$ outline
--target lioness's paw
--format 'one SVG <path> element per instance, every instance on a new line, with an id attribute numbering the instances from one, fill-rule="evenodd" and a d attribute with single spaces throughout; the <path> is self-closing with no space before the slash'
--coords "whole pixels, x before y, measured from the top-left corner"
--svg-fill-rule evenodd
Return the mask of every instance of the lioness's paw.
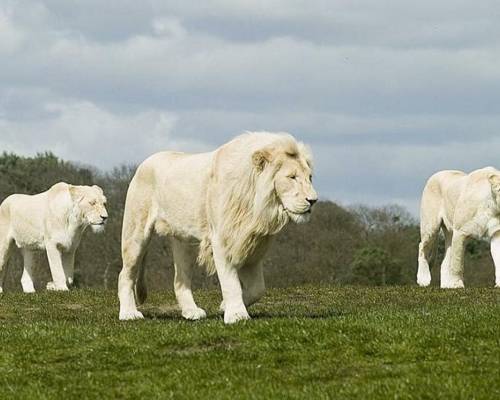
<path id="1" fill-rule="evenodd" d="M 205 310 L 202 309 L 198 307 L 199 308 L 184 310 L 183 309 L 182 314 L 183 318 L 187 319 L 188 320 L 198 320 L 206 318 L 206 314 Z"/>
<path id="2" fill-rule="evenodd" d="M 236 323 L 240 321 L 248 320 L 251 318 L 246 310 L 239 310 L 234 312 L 228 311 L 226 311 L 224 315 L 224 320 L 225 324 L 232 324 Z"/>
<path id="3" fill-rule="evenodd" d="M 69 291 L 68 287 L 66 285 L 60 286 L 57 285 L 53 282 L 48 282 L 46 288 L 47 290 L 52 291 Z"/>
<path id="4" fill-rule="evenodd" d="M 500 288 L 500 282 L 498 283 L 496 283 L 495 288 Z"/>
<path id="5" fill-rule="evenodd" d="M 119 320 L 123 321 L 132 320 L 144 319 L 144 318 L 143 314 L 139 311 L 138 310 L 134 310 L 132 311 L 120 311 L 119 316 Z"/>

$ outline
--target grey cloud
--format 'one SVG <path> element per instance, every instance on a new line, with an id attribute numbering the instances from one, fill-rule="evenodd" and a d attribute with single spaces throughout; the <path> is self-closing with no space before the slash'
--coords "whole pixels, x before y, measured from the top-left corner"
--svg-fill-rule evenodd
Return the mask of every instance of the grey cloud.
<path id="1" fill-rule="evenodd" d="M 500 25 L 496 24 L 500 10 L 496 1 L 464 2 L 451 1 L 407 3 L 394 0 L 372 1 L 325 1 L 273 0 L 266 2 L 212 0 L 201 2 L 159 1 L 112 1 L 88 0 L 84 2 L 7 0 L 0 7 L 0 150 L 18 151 L 24 154 L 50 149 L 67 158 L 108 168 L 123 162 L 137 162 L 156 150 L 167 148 L 194 151 L 211 149 L 244 130 L 286 130 L 312 145 L 317 159 L 317 182 L 322 196 L 343 202 L 402 203 L 416 213 L 419 193 L 426 177 L 437 169 L 454 168 L 470 169 L 497 162 L 500 92 Z"/>

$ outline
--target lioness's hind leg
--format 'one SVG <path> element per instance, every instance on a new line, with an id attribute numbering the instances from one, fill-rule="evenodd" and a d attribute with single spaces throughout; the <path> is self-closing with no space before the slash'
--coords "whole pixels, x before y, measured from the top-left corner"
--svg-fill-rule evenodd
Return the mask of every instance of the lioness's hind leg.
<path id="1" fill-rule="evenodd" d="M 125 320 L 142 319 L 143 315 L 137 308 L 135 292 L 138 291 L 137 285 L 144 285 L 143 279 L 139 279 L 140 272 L 147 246 L 152 234 L 152 221 L 149 220 L 148 211 L 144 208 L 134 212 L 136 210 L 129 210 L 126 205 L 122 236 L 122 254 L 123 266 L 119 275 L 118 288 L 118 293 L 120 305 L 119 320 Z M 140 287 L 139 291 L 145 294 L 145 288 Z"/>
<path id="2" fill-rule="evenodd" d="M 12 241 L 6 237 L 0 239 L 0 293 L 4 292 L 3 291 L 5 275 L 8 263 L 11 253 L 13 245 Z"/>
<path id="3" fill-rule="evenodd" d="M 464 264 L 465 246 L 467 237 L 462 233 L 454 229 L 451 241 L 450 256 L 450 262 L 444 265 L 441 271 L 441 288 L 464 288 L 463 278 Z"/>
<path id="4" fill-rule="evenodd" d="M 491 253 L 493 258 L 495 269 L 495 287 L 500 288 L 500 232 L 498 232 L 492 237 L 491 242 Z"/>
<path id="5" fill-rule="evenodd" d="M 435 245 L 438 238 L 439 227 L 435 232 L 422 235 L 422 240 L 419 245 L 418 267 L 417 278 L 417 282 L 419 286 L 425 287 L 430 285 L 431 281 L 431 275 L 429 262 L 430 262 Z"/>
<path id="6" fill-rule="evenodd" d="M 174 260 L 175 273 L 174 282 L 174 288 L 177 300 L 181 309 L 182 315 L 185 319 L 192 320 L 198 320 L 206 317 L 206 312 L 197 306 L 194 300 L 191 287 L 193 268 L 196 261 L 197 253 L 197 247 L 180 241 L 174 238 L 171 240 Z"/>
<path id="7" fill-rule="evenodd" d="M 35 261 L 35 255 L 33 251 L 27 249 L 23 249 L 23 254 L 24 266 L 23 273 L 21 279 L 21 283 L 24 293 L 34 293 L 35 291 L 33 280 L 33 269 Z"/>

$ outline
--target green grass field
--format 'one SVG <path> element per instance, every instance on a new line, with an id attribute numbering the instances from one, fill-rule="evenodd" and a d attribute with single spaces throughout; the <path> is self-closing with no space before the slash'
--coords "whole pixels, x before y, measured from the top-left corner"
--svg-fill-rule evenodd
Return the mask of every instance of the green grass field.
<path id="1" fill-rule="evenodd" d="M 297 398 L 318 399 L 341 398 L 376 399 L 500 399 L 500 289 L 469 289 L 457 291 L 411 288 L 327 288 L 303 287 L 294 289 L 270 290 L 262 302 L 251 308 L 252 321 L 226 327 L 217 311 L 220 298 L 219 292 L 197 291 L 198 304 L 208 310 L 208 320 L 193 323 L 180 320 L 173 293 L 153 293 L 144 309 L 147 320 L 122 323 L 117 320 L 118 305 L 115 292 L 79 290 L 68 293 L 43 292 L 33 295 L 7 293 L 2 296 L 0 306 L 0 399 L 107 398 L 244 399 Z"/>

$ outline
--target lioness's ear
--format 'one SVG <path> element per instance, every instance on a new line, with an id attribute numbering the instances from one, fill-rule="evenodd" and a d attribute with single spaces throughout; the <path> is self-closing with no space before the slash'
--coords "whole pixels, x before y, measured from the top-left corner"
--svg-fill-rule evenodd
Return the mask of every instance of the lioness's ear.
<path id="1" fill-rule="evenodd" d="M 263 170 L 265 167 L 265 165 L 271 161 L 271 155 L 269 151 L 265 150 L 258 150 L 253 153 L 252 157 L 252 161 L 254 165 L 259 172 Z"/>
<path id="2" fill-rule="evenodd" d="M 91 187 L 97 190 L 102 194 L 104 194 L 103 189 L 100 187 L 96 185 L 94 185 Z"/>
<path id="3" fill-rule="evenodd" d="M 488 179 L 491 185 L 492 189 L 492 191 L 496 193 L 500 193 L 500 176 L 496 174 L 490 174 L 488 177 Z"/>

